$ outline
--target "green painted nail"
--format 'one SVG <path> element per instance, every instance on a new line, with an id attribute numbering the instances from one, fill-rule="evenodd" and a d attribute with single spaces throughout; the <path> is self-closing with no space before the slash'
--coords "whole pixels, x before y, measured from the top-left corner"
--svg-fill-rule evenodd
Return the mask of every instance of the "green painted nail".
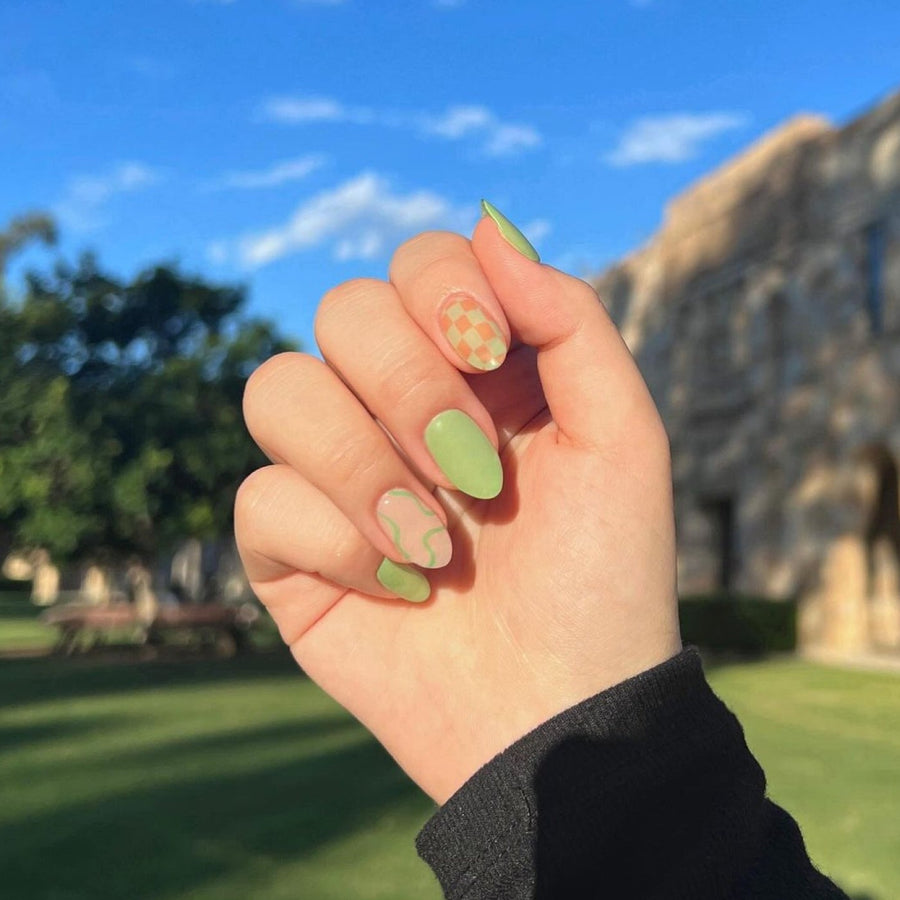
<path id="1" fill-rule="evenodd" d="M 430 421 L 425 431 L 425 443 L 434 460 L 453 485 L 473 497 L 481 499 L 491 499 L 500 493 L 503 483 L 503 472 L 501 463 L 496 451 L 487 437 L 469 416 L 457 409 L 450 409 L 439 414 Z"/>
<path id="2" fill-rule="evenodd" d="M 509 244 L 526 257 L 536 262 L 540 262 L 539 254 L 518 228 L 487 200 L 481 199 L 481 206 L 483 214 L 489 216 L 497 225 L 500 233 Z"/>
<path id="3" fill-rule="evenodd" d="M 431 589 L 429 582 L 421 573 L 409 566 L 398 564 L 385 557 L 376 573 L 376 577 L 383 587 L 410 602 L 420 603 L 428 599 Z"/>

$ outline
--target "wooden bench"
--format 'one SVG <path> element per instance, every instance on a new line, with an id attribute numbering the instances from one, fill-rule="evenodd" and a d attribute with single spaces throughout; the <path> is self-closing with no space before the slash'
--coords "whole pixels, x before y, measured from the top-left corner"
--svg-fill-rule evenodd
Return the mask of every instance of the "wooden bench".
<path id="1" fill-rule="evenodd" d="M 77 602 L 59 605 L 46 610 L 41 617 L 44 622 L 58 630 L 58 638 L 53 652 L 71 655 L 107 641 L 110 636 L 129 634 L 140 645 L 162 645 L 170 634 L 180 633 L 201 646 L 213 648 L 217 655 L 230 656 L 247 646 L 247 631 L 259 613 L 249 603 L 238 607 L 217 603 L 193 604 L 162 604 L 150 622 L 143 618 L 135 605 L 127 602 L 116 602 L 105 605 L 91 605 Z"/>

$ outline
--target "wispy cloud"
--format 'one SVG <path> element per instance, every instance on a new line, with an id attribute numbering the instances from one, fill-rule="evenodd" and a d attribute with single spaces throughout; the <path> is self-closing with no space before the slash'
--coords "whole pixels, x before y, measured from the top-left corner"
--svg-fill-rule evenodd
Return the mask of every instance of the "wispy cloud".
<path id="1" fill-rule="evenodd" d="M 278 162 L 265 169 L 227 172 L 207 186 L 209 190 L 248 189 L 260 189 L 279 186 L 291 182 L 302 180 L 326 164 L 326 157 L 318 154 L 313 154 Z"/>
<path id="2" fill-rule="evenodd" d="M 102 227 L 106 222 L 106 206 L 118 195 L 137 192 L 159 183 L 163 180 L 163 173 L 140 162 L 131 161 L 118 164 L 106 173 L 98 175 L 82 175 L 72 178 L 66 186 L 62 198 L 54 208 L 54 212 L 62 224 L 76 231 L 90 231 Z"/>
<path id="3" fill-rule="evenodd" d="M 604 158 L 612 166 L 635 166 L 647 163 L 680 163 L 698 156 L 704 144 L 722 134 L 744 127 L 750 119 L 742 113 L 726 112 L 678 113 L 656 116 L 646 116 L 631 123 L 621 136 L 618 146 Z"/>
<path id="4" fill-rule="evenodd" d="M 521 229 L 530 242 L 535 244 L 539 243 L 552 232 L 552 225 L 547 219 L 535 219 L 525 224 Z"/>
<path id="5" fill-rule="evenodd" d="M 528 125 L 503 122 L 488 108 L 478 105 L 460 105 L 451 107 L 437 117 L 423 117 L 422 128 L 427 133 L 451 140 L 459 140 L 473 137 L 478 139 L 485 155 L 494 157 L 509 156 L 541 144 L 541 136 L 536 129 Z"/>
<path id="6" fill-rule="evenodd" d="M 420 112 L 403 113 L 362 106 L 349 106 L 333 98 L 318 96 L 279 96 L 269 98 L 262 103 L 258 112 L 258 119 L 283 124 L 296 125 L 320 122 L 344 123 L 406 129 L 424 136 L 438 137 L 447 140 L 468 140 L 476 142 L 484 155 L 491 157 L 511 156 L 539 145 L 543 140 L 537 129 L 529 125 L 504 121 L 488 108 L 481 105 L 455 105 L 439 114 Z"/>
<path id="7" fill-rule="evenodd" d="M 327 97 L 308 96 L 304 97 L 279 96 L 266 99 L 259 109 L 259 118 L 266 121 L 292 125 L 313 122 L 349 122 L 371 121 L 373 114 L 369 109 L 350 109 L 338 101 Z"/>
<path id="8" fill-rule="evenodd" d="M 494 115 L 486 108 L 482 106 L 455 106 L 450 108 L 440 116 L 426 119 L 424 125 L 427 132 L 449 139 L 460 139 L 489 127 L 495 120 Z"/>
<path id="9" fill-rule="evenodd" d="M 483 149 L 485 154 L 492 157 L 504 157 L 517 154 L 522 151 L 536 147 L 543 141 L 539 132 L 531 126 L 523 125 L 496 123 L 488 132 Z"/>
<path id="10" fill-rule="evenodd" d="M 384 254 L 393 245 L 420 230 L 438 227 L 469 228 L 476 218 L 476 210 L 456 207 L 445 198 L 427 189 L 402 194 L 393 189 L 388 179 L 376 173 L 364 172 L 301 203 L 286 222 L 267 230 L 246 235 L 235 240 L 216 241 L 207 248 L 210 258 L 216 262 L 234 261 L 247 268 L 255 269 L 297 252 L 329 245 L 336 260 L 369 259 Z"/>
<path id="11" fill-rule="evenodd" d="M 630 124 L 622 135 L 616 148 L 604 157 L 606 162 L 613 166 L 622 167 L 651 163 L 675 164 L 697 157 L 705 143 L 723 134 L 746 126 L 749 120 L 746 114 L 731 112 L 669 114 L 639 118 Z"/>

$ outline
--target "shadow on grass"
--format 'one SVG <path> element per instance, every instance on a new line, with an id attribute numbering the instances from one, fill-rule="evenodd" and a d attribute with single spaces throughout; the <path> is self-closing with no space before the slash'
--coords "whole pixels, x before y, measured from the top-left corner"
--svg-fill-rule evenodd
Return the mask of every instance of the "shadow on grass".
<path id="1" fill-rule="evenodd" d="M 112 796 L 64 804 L 47 811 L 10 821 L 0 826 L 0 868 L 3 872 L 4 896 L 42 900 L 61 897 L 96 900 L 179 896 L 212 881 L 258 871 L 264 882 L 266 869 L 303 858 L 330 842 L 368 827 L 387 809 L 426 813 L 429 803 L 374 741 L 367 739 L 297 759 L 253 768 L 247 771 L 149 785 L 154 774 L 175 770 L 186 754 L 214 753 L 205 737 L 146 751 L 147 778 L 135 780 L 133 788 Z M 226 735 L 216 752 L 238 754 L 252 761 L 254 746 L 271 746 L 274 740 L 322 738 L 359 725 L 331 718 L 262 729 L 239 736 L 233 744 Z M 303 884 L 297 884 L 297 897 L 304 896 Z"/>
<path id="2" fill-rule="evenodd" d="M 120 714 L 110 714 L 108 715 L 82 716 L 77 720 L 61 720 L 25 725 L 0 725 L 0 747 L 5 753 L 25 746 L 29 750 L 37 749 L 39 745 L 75 737 L 79 737 L 92 732 L 102 732 L 111 727 L 122 727 L 124 717 Z"/>
<path id="3" fill-rule="evenodd" d="M 0 660 L 0 708 L 42 701 L 50 701 L 102 694 L 119 694 L 180 684 L 191 685 L 233 681 L 245 682 L 280 675 L 302 674 L 289 652 L 285 649 L 275 652 L 243 655 L 225 660 L 188 658 L 183 660 L 142 662 L 137 660 L 112 662 L 87 657 L 75 659 L 48 657 Z"/>

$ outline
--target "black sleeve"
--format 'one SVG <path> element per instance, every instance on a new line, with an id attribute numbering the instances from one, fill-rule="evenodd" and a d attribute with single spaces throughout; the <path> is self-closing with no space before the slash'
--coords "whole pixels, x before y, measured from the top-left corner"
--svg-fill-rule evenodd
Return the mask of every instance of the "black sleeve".
<path id="1" fill-rule="evenodd" d="M 561 713 L 515 743 L 476 773 L 427 823 L 416 840 L 419 853 L 434 871 L 450 900 L 566 900 L 572 898 L 627 898 L 634 900 L 728 898 L 843 898 L 847 896 L 812 866 L 795 820 L 765 797 L 765 776 L 746 746 L 740 724 L 708 687 L 697 652 L 692 649 Z"/>

